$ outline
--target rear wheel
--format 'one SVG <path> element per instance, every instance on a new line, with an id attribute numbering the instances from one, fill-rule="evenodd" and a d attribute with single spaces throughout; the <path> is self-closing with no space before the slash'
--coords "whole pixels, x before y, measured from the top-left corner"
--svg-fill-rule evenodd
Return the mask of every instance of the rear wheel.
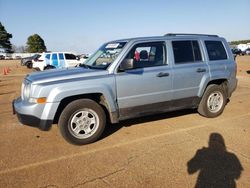
<path id="1" fill-rule="evenodd" d="M 45 70 L 54 69 L 56 67 L 49 65 L 48 65 L 43 69 Z"/>
<path id="2" fill-rule="evenodd" d="M 100 137 L 104 130 L 106 123 L 106 118 L 105 113 L 101 106 L 94 101 L 89 99 L 80 99 L 72 102 L 67 105 L 60 116 L 58 124 L 62 135 L 67 141 L 73 144 L 80 145 L 91 143 L 95 141 Z"/>
<path id="3" fill-rule="evenodd" d="M 199 105 L 198 110 L 199 113 L 204 116 L 207 117 L 211 118 L 219 116 L 223 111 L 226 104 L 226 96 L 225 91 L 221 85 L 218 85 L 212 84 L 207 87 L 205 92 Z"/>

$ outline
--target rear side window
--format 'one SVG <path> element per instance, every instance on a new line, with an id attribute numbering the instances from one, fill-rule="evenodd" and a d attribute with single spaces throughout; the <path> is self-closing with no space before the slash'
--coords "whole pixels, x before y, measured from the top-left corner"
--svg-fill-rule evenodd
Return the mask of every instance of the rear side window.
<path id="1" fill-rule="evenodd" d="M 52 54 L 52 60 L 58 59 L 57 58 L 57 54 Z"/>
<path id="2" fill-rule="evenodd" d="M 209 58 L 209 60 L 213 61 L 214 60 L 222 60 L 227 59 L 227 55 L 224 47 L 221 41 L 205 41 L 205 46 L 206 46 Z"/>
<path id="3" fill-rule="evenodd" d="M 75 60 L 76 58 L 77 57 L 73 54 L 69 54 L 65 53 L 65 59 L 71 60 Z"/>
<path id="4" fill-rule="evenodd" d="M 200 48 L 198 42 L 199 41 L 193 41 L 189 40 L 191 41 L 172 41 L 173 50 L 174 54 L 175 62 L 177 64 L 188 63 L 192 63 L 202 61 L 202 58 Z"/>

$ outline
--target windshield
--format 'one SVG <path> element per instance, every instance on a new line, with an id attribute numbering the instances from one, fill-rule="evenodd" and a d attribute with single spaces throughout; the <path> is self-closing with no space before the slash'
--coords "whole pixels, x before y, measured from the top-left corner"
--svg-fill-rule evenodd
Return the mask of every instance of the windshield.
<path id="1" fill-rule="evenodd" d="M 111 43 L 107 43 L 102 46 L 90 57 L 84 62 L 84 65 L 90 68 L 105 69 L 107 69 L 108 66 L 113 63 L 124 47 L 126 43 L 127 42 L 115 42 Z"/>

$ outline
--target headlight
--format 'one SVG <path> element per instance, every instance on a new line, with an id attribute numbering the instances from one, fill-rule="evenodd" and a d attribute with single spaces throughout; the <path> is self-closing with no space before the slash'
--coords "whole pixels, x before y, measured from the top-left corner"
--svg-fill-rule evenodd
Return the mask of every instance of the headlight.
<path id="1" fill-rule="evenodd" d="M 26 81 L 24 81 L 22 85 L 22 89 L 21 94 L 22 100 L 27 100 L 30 96 L 31 84 Z"/>

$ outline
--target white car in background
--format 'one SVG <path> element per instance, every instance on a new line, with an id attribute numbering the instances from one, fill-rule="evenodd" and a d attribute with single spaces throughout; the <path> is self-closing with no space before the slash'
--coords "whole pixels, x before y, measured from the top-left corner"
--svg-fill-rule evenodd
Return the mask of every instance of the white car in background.
<path id="1" fill-rule="evenodd" d="M 247 48 L 245 51 L 246 55 L 250 55 L 250 48 Z"/>
<path id="2" fill-rule="evenodd" d="M 72 53 L 66 52 L 44 52 L 38 59 L 32 60 L 32 68 L 36 69 L 41 71 L 50 69 L 59 68 L 74 67 L 79 64 L 84 62 L 77 57 L 77 56 Z"/>

